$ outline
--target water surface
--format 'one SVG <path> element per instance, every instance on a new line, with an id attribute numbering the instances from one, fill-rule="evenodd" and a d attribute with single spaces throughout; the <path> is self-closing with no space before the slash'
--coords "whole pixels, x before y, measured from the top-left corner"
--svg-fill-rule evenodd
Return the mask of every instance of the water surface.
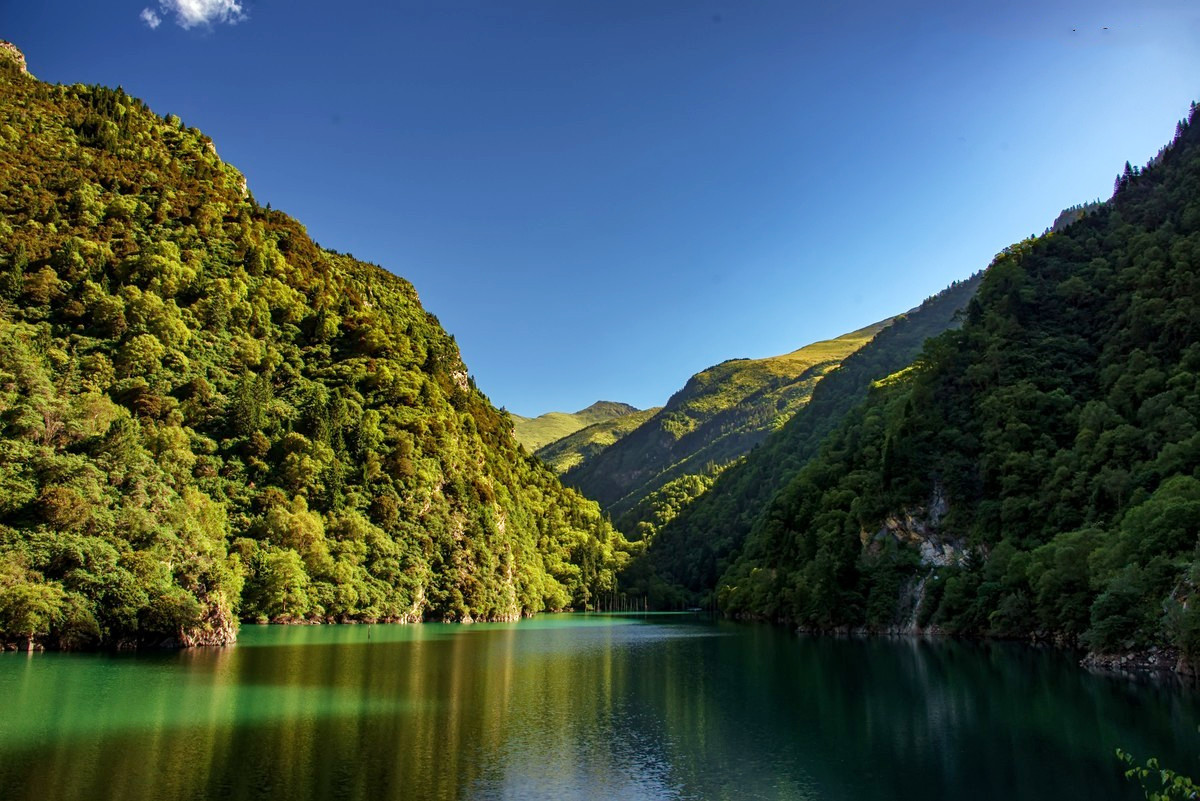
<path id="1" fill-rule="evenodd" d="M 235 648 L 132 654 L 0 654 L 0 798 L 16 800 L 305 799 L 867 799 L 1136 799 L 1141 795 L 1123 779 L 1112 750 L 1118 745 L 1200 775 L 1200 696 L 1177 683 L 1135 683 L 1087 674 L 1064 653 L 1013 645 L 891 639 L 858 640 L 798 637 L 783 629 L 676 616 L 637 618 L 559 615 L 514 624 L 389 626 L 245 627 Z"/>

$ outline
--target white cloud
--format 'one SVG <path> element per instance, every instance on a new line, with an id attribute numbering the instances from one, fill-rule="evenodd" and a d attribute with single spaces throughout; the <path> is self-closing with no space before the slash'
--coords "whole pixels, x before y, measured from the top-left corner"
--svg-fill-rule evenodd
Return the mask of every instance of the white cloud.
<path id="1" fill-rule="evenodd" d="M 164 15 L 173 15 L 176 23 L 184 29 L 217 23 L 235 24 L 245 18 L 244 8 L 241 0 L 158 0 Z M 142 11 L 140 18 L 153 30 L 163 21 L 158 14 L 147 8 Z"/>

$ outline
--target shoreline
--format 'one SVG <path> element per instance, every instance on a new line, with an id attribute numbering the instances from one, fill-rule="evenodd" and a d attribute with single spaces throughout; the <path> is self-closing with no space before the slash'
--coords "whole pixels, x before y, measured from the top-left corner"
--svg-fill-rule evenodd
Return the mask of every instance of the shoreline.
<path id="1" fill-rule="evenodd" d="M 1072 651 L 1085 654 L 1076 662 L 1079 667 L 1094 674 L 1125 678 L 1160 678 L 1170 676 L 1183 680 L 1200 680 L 1200 673 L 1188 662 L 1177 648 L 1170 646 L 1156 646 L 1113 653 L 1097 653 L 1082 648 L 1074 640 L 1059 636 L 1003 637 L 949 633 L 933 627 L 921 630 L 882 629 L 874 630 L 862 627 L 825 630 L 776 622 L 793 630 L 796 635 L 866 638 L 946 639 L 982 643 L 1012 643 L 1032 647 L 1049 648 L 1063 653 Z"/>
<path id="2" fill-rule="evenodd" d="M 1087 651 L 1063 636 L 1004 637 L 949 633 L 934 627 L 924 629 L 847 627 L 823 629 L 752 617 L 718 615 L 717 618 L 742 623 L 764 623 L 788 629 L 796 636 L 865 639 L 953 640 L 978 643 L 1010 643 L 1028 647 L 1052 649 L 1072 658 L 1069 652 L 1084 653 L 1076 662 L 1077 666 L 1092 674 L 1130 680 L 1140 680 L 1172 678 L 1179 681 L 1200 681 L 1200 672 L 1187 662 L 1176 647 L 1161 646 L 1104 654 Z M 48 651 L 84 653 L 207 649 L 236 646 L 241 626 L 397 625 L 419 625 L 427 623 L 454 624 L 467 626 L 479 623 L 514 623 L 534 618 L 541 614 L 587 614 L 588 610 L 555 610 L 536 613 L 492 617 L 439 620 L 405 616 L 390 618 L 278 618 L 239 621 L 237 628 L 224 631 L 232 637 L 209 638 L 181 635 L 79 648 L 48 647 L 42 642 L 0 641 L 0 652 L 44 653 Z"/>
<path id="3" fill-rule="evenodd" d="M 173 635 L 126 640 L 111 643 L 89 645 L 82 647 L 61 647 L 61 643 L 50 645 L 40 641 L 10 640 L 0 641 L 0 653 L 7 652 L 37 653 L 51 651 L 68 653 L 75 652 L 80 653 L 181 650 L 230 647 L 236 645 L 241 628 L 245 626 L 310 626 L 333 625 L 418 625 L 428 623 L 471 625 L 478 623 L 512 623 L 535 617 L 539 614 L 556 614 L 566 610 L 545 611 L 538 613 L 525 613 L 488 617 L 439 620 L 408 616 L 373 618 L 299 618 L 279 617 L 272 619 L 239 620 L 236 626 L 222 626 L 208 630 L 181 631 Z"/>

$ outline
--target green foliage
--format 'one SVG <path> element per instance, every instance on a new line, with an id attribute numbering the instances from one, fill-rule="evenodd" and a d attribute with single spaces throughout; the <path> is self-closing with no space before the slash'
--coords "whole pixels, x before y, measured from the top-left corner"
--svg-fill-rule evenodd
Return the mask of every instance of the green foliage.
<path id="1" fill-rule="evenodd" d="M 16 132 L 0 138 L 0 640 L 32 638 L 64 647 L 144 641 L 219 642 L 228 640 L 238 619 L 331 620 L 502 619 L 589 603 L 596 594 L 611 591 L 629 548 L 592 503 L 564 487 L 511 438 L 511 422 L 476 390 L 451 339 L 422 307 L 411 284 L 379 268 L 315 246 L 298 222 L 254 203 L 239 172 L 220 161 L 207 138 L 173 118 L 162 119 L 119 89 L 50 86 L 10 70 L 0 70 L 0 130 Z"/>
<path id="2" fill-rule="evenodd" d="M 1098 210 L 1104 204 L 1099 200 L 1074 205 L 1062 211 L 1056 218 L 1046 233 L 1062 231 L 1075 222 Z"/>
<path id="3" fill-rule="evenodd" d="M 892 321 L 887 320 L 831 340 L 814 343 L 789 354 L 763 359 L 732 359 L 692 376 L 658 413 L 619 440 L 576 465 L 564 475 L 564 481 L 599 502 L 625 532 L 637 531 L 639 524 L 663 515 L 648 498 L 671 482 L 686 476 L 712 477 L 753 448 L 809 402 L 815 386 L 847 356 L 862 347 Z"/>
<path id="4" fill-rule="evenodd" d="M 49 634 L 52 628 L 61 622 L 64 615 L 65 595 L 60 584 L 43 582 L 42 577 L 25 569 L 9 554 L 0 563 L 0 626 L 11 635 L 22 637 L 31 643 L 34 638 Z"/>
<path id="5" fill-rule="evenodd" d="M 1200 787 L 1191 778 L 1182 775 L 1173 770 L 1162 767 L 1156 758 L 1150 758 L 1143 765 L 1136 762 L 1132 755 L 1119 748 L 1115 750 L 1117 758 L 1126 765 L 1125 777 L 1130 780 L 1136 780 L 1141 787 L 1145 798 L 1149 801 L 1191 801 L 1200 797 Z"/>
<path id="6" fill-rule="evenodd" d="M 1057 232 L 1013 246 L 997 257 L 968 306 L 963 326 L 929 341 L 913 367 L 876 384 L 865 401 L 824 440 L 819 455 L 796 472 L 755 521 L 740 556 L 721 578 L 719 594 L 727 611 L 818 626 L 871 624 L 860 600 L 870 595 L 873 579 L 861 555 L 887 516 L 922 513 L 940 496 L 948 509 L 933 525 L 938 536 L 962 543 L 964 561 L 929 576 L 918 620 L 950 631 L 1077 640 L 1100 652 L 1170 644 L 1196 655 L 1197 537 L 1200 532 L 1200 272 L 1200 126 L 1184 122 L 1174 143 L 1143 171 L 1127 171 L 1113 199 Z"/>
<path id="7" fill-rule="evenodd" d="M 712 486 L 716 476 L 711 472 L 699 475 L 685 474 L 665 484 L 650 494 L 623 518 L 622 523 L 628 531 L 636 533 L 638 539 L 652 546 L 658 531 L 677 517 L 683 509 L 700 497 Z"/>
<path id="8" fill-rule="evenodd" d="M 680 508 L 677 515 L 660 528 L 648 549 L 649 568 L 667 584 L 695 602 L 715 586 L 719 578 L 736 558 L 752 527 L 761 525 L 773 493 L 786 484 L 817 451 L 822 440 L 856 404 L 865 398 L 872 383 L 899 371 L 919 354 L 924 341 L 954 326 L 959 313 L 977 289 L 982 273 L 959 282 L 896 319 L 859 349 L 850 354 L 813 389 L 811 401 L 777 431 L 717 477 L 712 489 Z"/>

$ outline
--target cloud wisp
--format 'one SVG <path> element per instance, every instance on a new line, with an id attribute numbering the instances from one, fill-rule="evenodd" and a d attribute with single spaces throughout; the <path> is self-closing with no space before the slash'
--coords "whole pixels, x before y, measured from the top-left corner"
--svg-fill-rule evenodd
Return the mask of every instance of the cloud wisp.
<path id="1" fill-rule="evenodd" d="M 235 24 L 245 19 L 245 12 L 241 0 L 159 0 L 159 5 L 164 16 L 172 16 L 177 24 L 184 29 L 188 29 L 199 26 L 210 26 L 214 24 Z M 144 8 L 138 17 L 152 30 L 158 28 L 164 18 L 151 8 Z"/>
<path id="2" fill-rule="evenodd" d="M 152 30 L 156 29 L 161 23 L 161 19 L 157 13 L 149 8 L 144 8 L 138 17 Z"/>

